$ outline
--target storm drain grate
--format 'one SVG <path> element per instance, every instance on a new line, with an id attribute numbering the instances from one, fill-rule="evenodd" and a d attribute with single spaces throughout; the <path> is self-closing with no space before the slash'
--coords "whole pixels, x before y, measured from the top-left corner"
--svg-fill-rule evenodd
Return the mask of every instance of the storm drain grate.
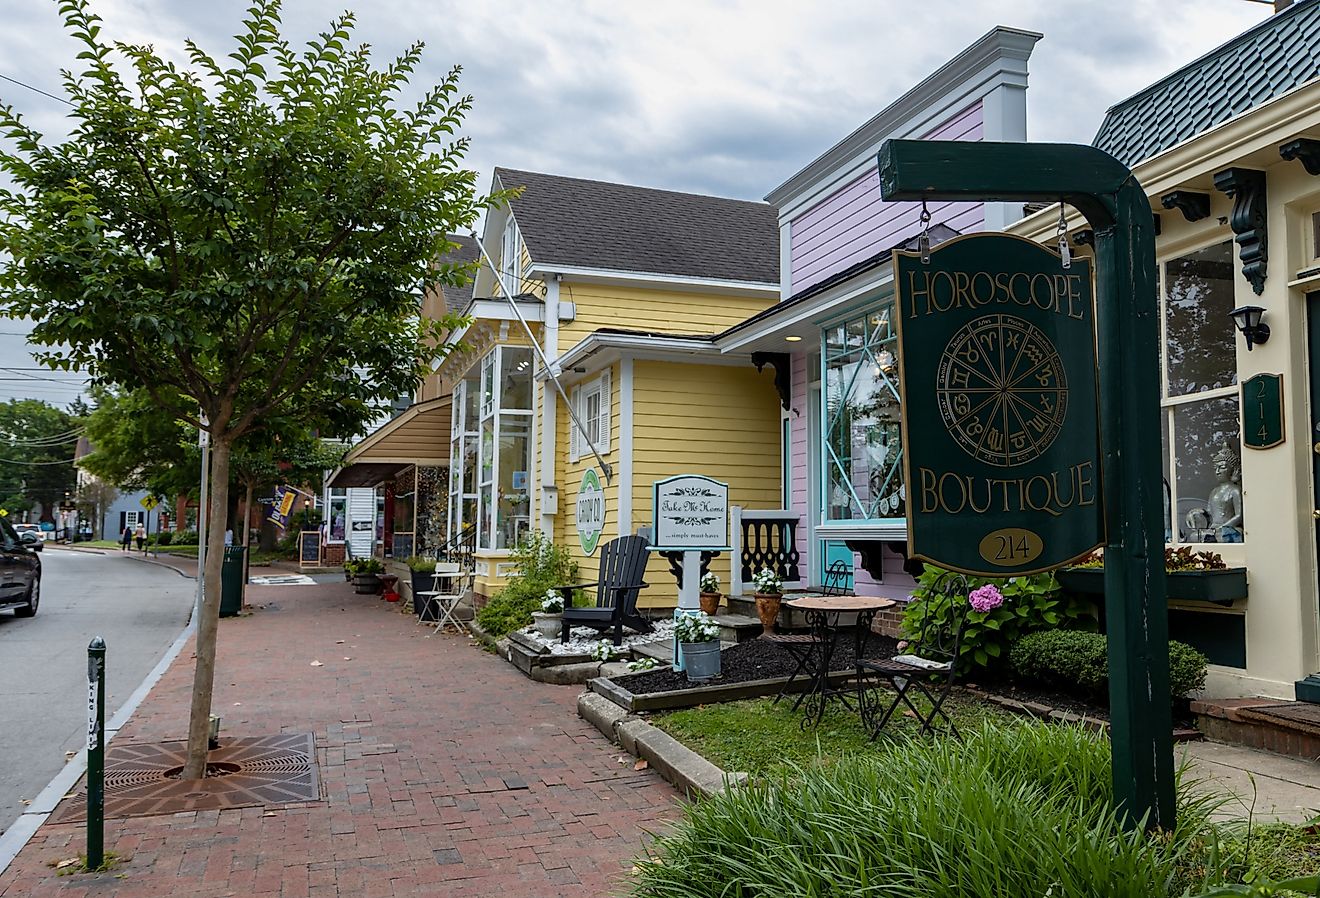
<path id="1" fill-rule="evenodd" d="M 188 811 L 227 809 L 320 799 L 313 735 L 306 733 L 221 740 L 221 746 L 209 753 L 208 766 L 226 773 L 197 782 L 171 778 L 186 762 L 186 743 L 181 741 L 153 744 L 112 744 L 107 751 L 105 778 L 105 814 L 106 818 L 150 816 Z M 86 784 L 79 792 L 65 799 L 57 810 L 52 822 L 61 823 L 86 820 Z"/>

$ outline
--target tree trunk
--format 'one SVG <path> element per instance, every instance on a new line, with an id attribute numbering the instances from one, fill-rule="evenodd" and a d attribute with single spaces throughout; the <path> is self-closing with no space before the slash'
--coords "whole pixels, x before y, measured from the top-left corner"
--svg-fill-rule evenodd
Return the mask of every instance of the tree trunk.
<path id="1" fill-rule="evenodd" d="M 209 513 L 205 569 L 203 575 L 203 599 L 196 632 L 195 669 L 188 735 L 188 757 L 182 775 L 183 779 L 203 779 L 208 753 L 209 728 L 214 678 L 225 530 L 228 505 L 230 444 L 213 436 L 210 460 L 211 494 L 209 498 L 209 509 L 199 509 L 199 514 Z"/>

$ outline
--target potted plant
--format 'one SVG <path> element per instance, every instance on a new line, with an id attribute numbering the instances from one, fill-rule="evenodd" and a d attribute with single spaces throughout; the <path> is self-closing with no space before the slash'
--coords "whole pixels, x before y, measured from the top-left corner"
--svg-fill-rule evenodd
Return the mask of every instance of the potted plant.
<path id="1" fill-rule="evenodd" d="M 434 589 L 434 573 L 436 566 L 436 559 L 419 556 L 411 556 L 406 559 L 406 563 L 410 571 L 410 578 L 413 609 L 415 614 L 421 615 L 423 603 L 419 602 L 418 597 L 420 593 Z"/>
<path id="2" fill-rule="evenodd" d="M 1176 549 L 1169 547 L 1165 551 L 1167 598 L 1171 600 L 1200 601 L 1230 606 L 1237 599 L 1247 597 L 1247 577 L 1245 568 L 1228 568 L 1219 554 L 1208 551 L 1198 551 L 1185 546 Z M 1098 553 L 1092 553 L 1074 564 L 1055 572 L 1061 586 L 1073 593 L 1094 596 L 1104 596 L 1104 575 L 1103 556 Z"/>
<path id="3" fill-rule="evenodd" d="M 721 597 L 720 590 L 720 578 L 713 572 L 707 572 L 701 575 L 699 583 L 700 595 L 700 610 L 707 615 L 713 615 L 717 613 Z"/>
<path id="4" fill-rule="evenodd" d="M 719 675 L 721 667 L 720 627 L 705 612 L 681 615 L 675 625 L 675 636 L 679 644 L 685 670 L 688 680 L 702 683 Z"/>
<path id="5" fill-rule="evenodd" d="M 753 577 L 755 588 L 755 599 L 758 617 L 763 627 L 763 635 L 771 635 L 780 610 L 782 598 L 782 580 L 775 572 L 768 568 L 764 568 Z"/>
<path id="6" fill-rule="evenodd" d="M 350 583 L 356 573 L 359 562 L 355 559 L 349 558 L 343 562 L 345 581 Z"/>
<path id="7" fill-rule="evenodd" d="M 534 627 L 541 636 L 547 639 L 552 640 L 558 637 L 561 631 L 562 621 L 562 613 L 564 609 L 564 599 L 557 590 L 551 589 L 546 592 L 541 604 L 541 611 L 532 613 Z"/>
<path id="8" fill-rule="evenodd" d="M 356 593 L 365 595 L 379 592 L 381 585 L 380 575 L 384 572 L 384 564 L 375 558 L 360 559 L 356 564 L 353 582 Z"/>

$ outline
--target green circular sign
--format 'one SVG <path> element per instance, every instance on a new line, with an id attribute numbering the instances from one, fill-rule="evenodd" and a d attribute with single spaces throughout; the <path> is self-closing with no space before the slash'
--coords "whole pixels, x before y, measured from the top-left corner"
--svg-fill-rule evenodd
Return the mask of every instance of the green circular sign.
<path id="1" fill-rule="evenodd" d="M 576 497 L 575 512 L 576 527 L 584 553 L 591 555 L 594 551 L 603 532 L 605 515 L 605 496 L 598 477 L 594 469 L 588 469 L 584 474 Z"/>

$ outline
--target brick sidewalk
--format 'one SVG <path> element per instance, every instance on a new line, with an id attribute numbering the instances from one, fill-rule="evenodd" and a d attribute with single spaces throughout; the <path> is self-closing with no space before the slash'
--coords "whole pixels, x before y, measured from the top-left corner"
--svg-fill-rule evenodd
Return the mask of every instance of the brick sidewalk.
<path id="1" fill-rule="evenodd" d="M 116 873 L 59 877 L 49 865 L 85 850 L 83 824 L 44 825 L 0 879 L 0 897 L 31 898 L 54 895 L 136 896 L 474 896 L 603 896 L 617 893 L 646 834 L 677 814 L 676 792 L 653 773 L 617 763 L 621 753 L 574 713 L 578 688 L 537 684 L 460 636 L 435 636 L 375 597 L 354 595 L 347 584 L 293 587 L 248 587 L 256 614 L 221 621 L 214 710 L 224 718 L 222 736 L 254 736 L 286 732 L 314 733 L 325 801 L 107 821 L 106 849 L 129 859 Z M 116 743 L 171 741 L 185 737 L 192 662 L 187 648 L 117 738 Z"/>

